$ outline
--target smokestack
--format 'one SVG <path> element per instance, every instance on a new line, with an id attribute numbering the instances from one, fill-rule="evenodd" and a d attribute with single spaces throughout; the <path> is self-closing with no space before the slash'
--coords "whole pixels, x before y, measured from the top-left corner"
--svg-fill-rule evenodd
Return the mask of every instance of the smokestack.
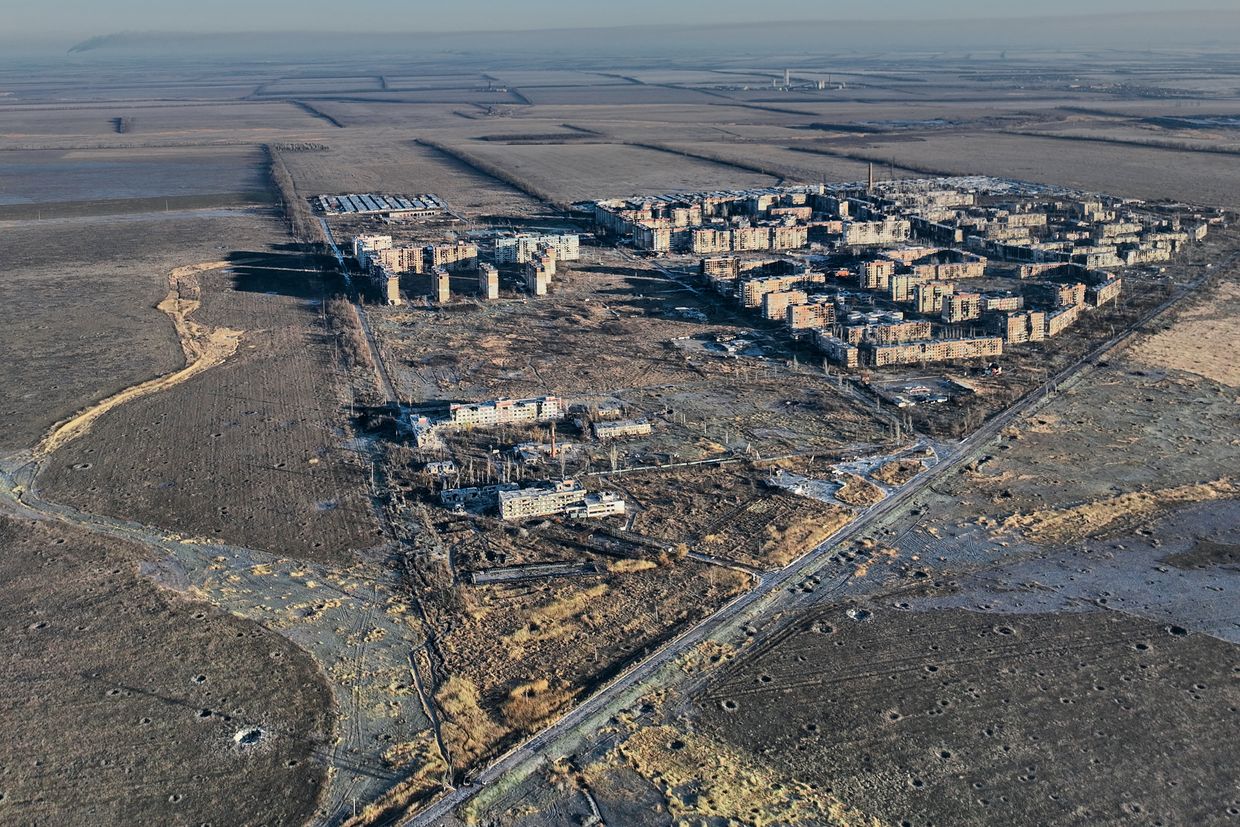
<path id="1" fill-rule="evenodd" d="M 868 183 L 867 192 L 872 193 L 875 188 L 875 176 L 874 163 L 870 162 L 868 166 Z"/>
<path id="2" fill-rule="evenodd" d="M 790 69 L 785 68 L 784 73 L 784 87 L 787 88 L 791 86 L 790 79 Z"/>

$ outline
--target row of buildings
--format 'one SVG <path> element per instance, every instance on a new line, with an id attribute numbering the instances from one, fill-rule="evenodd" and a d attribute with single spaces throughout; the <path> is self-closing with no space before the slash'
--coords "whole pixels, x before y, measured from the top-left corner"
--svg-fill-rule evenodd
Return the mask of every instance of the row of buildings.
<path id="1" fill-rule="evenodd" d="M 794 334 L 812 336 L 829 360 L 851 367 L 994 358 L 1006 345 L 1043 340 L 1065 331 L 1089 310 L 1117 300 L 1124 282 L 1110 267 L 1165 260 L 1189 242 L 1201 239 L 1221 216 L 1042 191 L 987 179 L 950 179 L 845 187 L 796 187 L 596 203 L 596 221 L 603 232 L 629 234 L 640 246 L 641 227 L 670 231 L 690 251 L 702 223 L 727 222 L 744 226 L 772 220 L 803 222 L 813 230 L 843 223 L 829 245 L 797 257 L 763 257 L 735 251 L 700 258 L 697 269 L 705 282 L 770 320 L 783 321 Z"/>
<path id="2" fill-rule="evenodd" d="M 858 247 L 901 243 L 911 238 L 911 222 L 901 217 L 850 213 L 846 204 L 841 208 L 839 197 L 829 194 L 825 185 L 817 185 L 599 201 L 593 204 L 595 226 L 601 234 L 630 240 L 635 248 L 658 253 L 679 252 L 700 255 L 730 252 L 751 252 L 793 250 L 816 244 L 838 243 Z"/>
<path id="3" fill-rule="evenodd" d="M 517 265 L 527 291 L 534 295 L 546 295 L 558 261 L 574 261 L 580 258 L 579 236 L 575 234 L 547 235 L 522 234 L 497 238 L 494 243 L 492 262 L 482 261 L 478 245 L 473 241 L 456 240 L 432 244 L 397 244 L 390 235 L 364 234 L 353 238 L 353 253 L 361 270 L 369 276 L 391 305 L 401 304 L 400 279 L 404 275 L 428 273 L 431 278 L 431 296 L 436 303 L 445 304 L 451 300 L 451 275 L 477 273 L 477 296 L 492 301 L 499 297 L 500 274 L 498 265 Z"/>
<path id="4" fill-rule="evenodd" d="M 915 239 L 962 248 L 975 254 L 1011 262 L 1079 263 L 1089 268 L 1132 266 L 1167 261 L 1187 243 L 1203 239 L 1208 224 L 1199 216 L 1157 212 L 1140 202 L 1048 193 L 991 179 L 919 179 L 863 185 L 815 185 L 664 195 L 593 202 L 594 225 L 601 234 L 630 241 L 635 248 L 660 253 L 712 254 L 797 249 L 815 245 L 852 249 L 901 245 Z"/>

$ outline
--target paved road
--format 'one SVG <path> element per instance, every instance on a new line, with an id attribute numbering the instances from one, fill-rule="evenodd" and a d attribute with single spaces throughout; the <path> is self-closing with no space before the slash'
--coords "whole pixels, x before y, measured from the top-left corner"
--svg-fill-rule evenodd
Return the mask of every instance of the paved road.
<path id="1" fill-rule="evenodd" d="M 1199 287 L 1211 274 L 1207 272 L 1127 327 L 1052 376 L 1045 383 L 959 442 L 945 447 L 938 463 L 884 500 L 860 513 L 855 520 L 783 569 L 762 575 L 757 586 L 672 640 L 642 662 L 637 663 L 555 723 L 501 757 L 472 779 L 472 785 L 454 790 L 401 824 L 405 827 L 428 827 L 509 773 L 530 768 L 542 758 L 540 752 L 630 692 L 655 677 L 660 670 L 694 646 L 734 623 L 752 611 L 771 612 L 787 594 L 784 588 L 811 575 L 835 547 L 867 533 L 875 523 L 905 505 L 938 478 L 961 465 L 1009 425 L 1044 402 L 1060 385 L 1092 366 L 1100 358 Z M 1216 267 L 1223 268 L 1240 258 L 1238 251 Z"/>

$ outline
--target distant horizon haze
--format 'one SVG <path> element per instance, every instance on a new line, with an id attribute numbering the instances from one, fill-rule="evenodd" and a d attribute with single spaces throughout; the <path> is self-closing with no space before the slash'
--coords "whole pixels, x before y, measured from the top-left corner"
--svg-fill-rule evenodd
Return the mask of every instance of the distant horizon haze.
<path id="1" fill-rule="evenodd" d="M 7 11 L 2 40 L 34 37 L 45 40 L 74 41 L 120 33 L 207 34 L 237 34 L 270 32 L 376 34 L 452 34 L 672 26 L 702 27 L 796 23 L 868 23 L 1075 18 L 1102 15 L 1165 15 L 1190 18 L 1201 13 L 1238 11 L 1236 0 L 1193 0 L 1193 9 L 1167 9 L 1167 3 L 1150 0 L 1043 0 L 1035 7 L 1010 0 L 949 0 L 930 9 L 918 0 L 891 0 L 859 10 L 856 4 L 830 0 L 768 0 L 760 6 L 736 0 L 683 0 L 674 4 L 659 0 L 633 0 L 604 7 L 560 0 L 523 0 L 520 4 L 498 0 L 456 0 L 452 4 L 377 0 L 355 0 L 346 6 L 324 0 L 267 0 L 257 3 L 240 0 L 166 0 L 157 4 L 138 0 L 111 0 L 107 3 L 92 3 L 81 0 L 44 0 L 38 3 L 19 3 Z"/>

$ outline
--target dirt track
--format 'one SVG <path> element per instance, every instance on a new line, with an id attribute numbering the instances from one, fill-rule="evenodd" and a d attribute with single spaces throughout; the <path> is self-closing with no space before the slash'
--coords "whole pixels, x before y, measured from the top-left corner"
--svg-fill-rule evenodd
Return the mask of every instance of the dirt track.
<path id="1" fill-rule="evenodd" d="M 169 294 L 157 307 L 170 317 L 176 329 L 187 364 L 182 369 L 127 388 L 89 407 L 54 426 L 35 448 L 35 457 L 46 456 L 89 430 L 94 421 L 109 411 L 134 399 L 175 386 L 204 371 L 221 363 L 237 351 L 243 331 L 220 327 L 213 328 L 194 321 L 189 317 L 200 306 L 198 274 L 231 266 L 227 261 L 214 261 L 174 268 L 169 275 Z"/>

